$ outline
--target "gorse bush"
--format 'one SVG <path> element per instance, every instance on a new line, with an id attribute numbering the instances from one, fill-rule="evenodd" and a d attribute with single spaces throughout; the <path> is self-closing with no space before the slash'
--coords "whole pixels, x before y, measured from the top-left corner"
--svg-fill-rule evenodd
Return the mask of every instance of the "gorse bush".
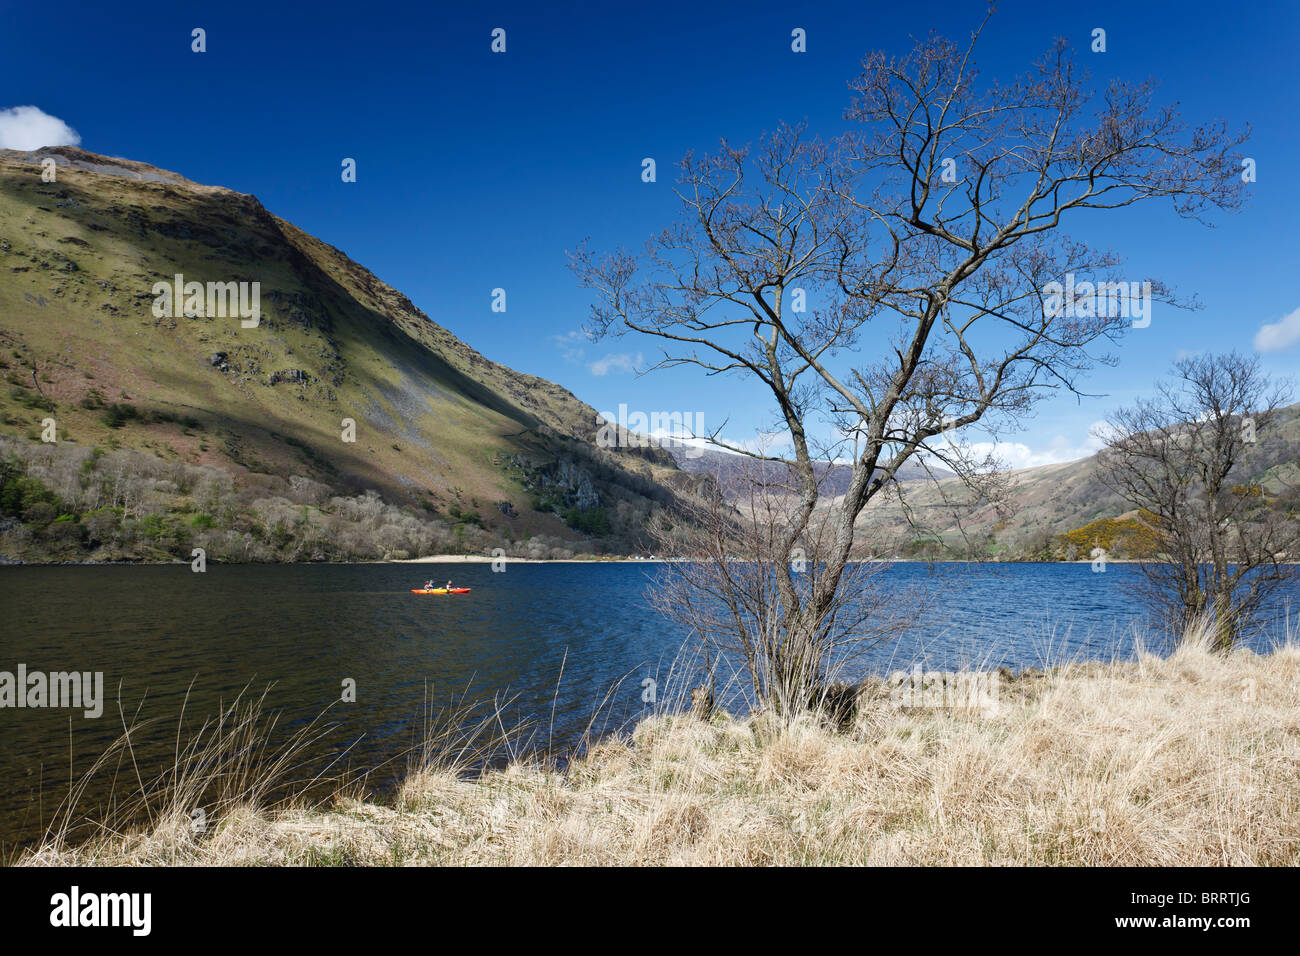
<path id="1" fill-rule="evenodd" d="M 1090 555 L 1093 548 L 1102 548 L 1109 554 L 1116 557 L 1151 558 L 1157 553 L 1159 541 L 1157 516 L 1143 509 L 1136 518 L 1115 519 L 1101 518 L 1058 536 L 1057 555 L 1068 559 Z"/>

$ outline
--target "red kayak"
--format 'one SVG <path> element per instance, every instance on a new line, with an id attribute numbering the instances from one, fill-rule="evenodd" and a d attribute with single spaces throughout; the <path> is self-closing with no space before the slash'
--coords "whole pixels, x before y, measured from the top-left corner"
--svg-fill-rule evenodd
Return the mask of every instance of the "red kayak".
<path id="1" fill-rule="evenodd" d="M 469 588 L 453 588 L 449 590 L 445 588 L 437 588 L 435 589 L 412 589 L 410 593 L 417 594 L 459 594 L 468 593 L 472 590 Z"/>

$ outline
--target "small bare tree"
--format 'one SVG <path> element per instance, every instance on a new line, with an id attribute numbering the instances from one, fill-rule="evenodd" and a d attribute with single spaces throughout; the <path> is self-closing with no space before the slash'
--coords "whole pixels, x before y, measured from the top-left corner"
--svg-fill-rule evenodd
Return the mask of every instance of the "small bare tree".
<path id="1" fill-rule="evenodd" d="M 749 680 L 754 702 L 763 704 L 786 716 L 820 704 L 842 673 L 863 652 L 911 625 L 922 608 L 920 592 L 912 586 L 884 587 L 878 576 L 888 568 L 883 562 L 853 561 L 842 572 L 836 593 L 824 616 L 805 629 L 787 628 L 780 581 L 789 574 L 800 597 L 816 590 L 834 552 L 833 524 L 819 514 L 806 523 L 801 517 L 802 488 L 794 465 L 750 462 L 743 474 L 733 477 L 734 501 L 716 492 L 691 502 L 671 517 L 661 514 L 652 529 L 660 555 L 676 559 L 665 568 L 648 594 L 652 605 L 701 642 L 705 660 L 716 666 L 739 665 Z M 786 543 L 794 527 L 800 528 L 792 549 Z"/>
<path id="2" fill-rule="evenodd" d="M 1231 647 L 1244 627 L 1257 617 L 1269 594 L 1297 576 L 1300 521 L 1288 497 L 1275 498 L 1257 481 L 1262 468 L 1259 453 L 1289 396 L 1286 387 L 1271 382 L 1260 370 L 1258 359 L 1234 354 L 1188 358 L 1175 362 L 1173 380 L 1159 383 L 1156 396 L 1120 410 L 1110 419 L 1107 446 L 1100 457 L 1099 478 L 1133 505 L 1150 515 L 1160 560 L 1141 564 L 1146 592 L 1175 635 L 1184 634 L 1194 622 L 1211 618 L 1216 647 Z"/>
<path id="3" fill-rule="evenodd" d="M 738 373 L 761 383 L 771 394 L 779 429 L 789 435 L 798 509 L 773 545 L 780 628 L 794 646 L 808 646 L 833 611 L 854 545 L 856 520 L 867 503 L 896 484 L 900 469 L 919 454 L 942 455 L 944 434 L 978 422 L 984 428 L 1013 426 L 1038 400 L 1056 390 L 1076 391 L 1081 373 L 1110 357 L 1093 349 L 1130 326 L 1129 297 L 1099 309 L 1073 275 L 1120 290 L 1119 258 L 1063 233 L 1063 223 L 1152 200 L 1167 200 L 1179 216 L 1195 219 L 1211 209 L 1233 209 L 1243 200 L 1236 146 L 1245 139 L 1219 125 L 1188 127 L 1175 107 L 1155 104 L 1152 84 L 1112 83 L 1094 97 L 1063 40 L 1017 82 L 980 84 L 973 57 L 982 25 L 963 47 L 937 37 L 919 43 L 900 60 L 879 53 L 866 57 L 846 116 L 864 127 L 827 142 L 807 137 L 803 127 L 780 126 L 753 150 L 723 143 L 717 154 L 682 159 L 677 190 L 685 216 L 649 240 L 643 255 L 593 252 L 585 242 L 570 258 L 581 283 L 596 294 L 589 325 L 594 334 L 631 331 L 656 337 L 664 352 L 656 367 L 691 365 L 711 374 Z M 830 541 L 816 582 L 801 587 L 788 560 L 821 505 Z M 838 459 L 852 444 L 852 474 L 844 493 L 824 502 L 814 461 Z M 1172 303 L 1172 292 L 1153 278 L 1142 296 Z M 1049 301 L 1051 283 L 1081 290 L 1068 301 Z M 982 472 L 955 461 L 960 478 L 977 485 Z M 728 451 L 768 457 L 724 442 L 719 428 L 710 438 Z M 818 435 L 849 437 L 819 446 Z"/>

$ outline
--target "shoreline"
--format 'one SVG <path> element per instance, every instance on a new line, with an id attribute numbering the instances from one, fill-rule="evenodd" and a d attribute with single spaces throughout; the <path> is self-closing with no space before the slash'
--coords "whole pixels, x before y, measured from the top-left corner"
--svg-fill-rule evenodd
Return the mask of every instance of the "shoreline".
<path id="1" fill-rule="evenodd" d="M 441 554 L 407 559 L 389 559 L 355 563 L 389 564 L 484 563 L 489 564 L 495 561 L 502 561 L 508 564 L 592 564 L 615 563 L 663 563 L 668 559 L 650 558 L 618 557 L 569 558 L 561 559 L 535 558 L 524 558 L 507 556 L 495 557 L 486 555 L 470 554 L 459 555 L 451 554 Z"/>
<path id="2" fill-rule="evenodd" d="M 478 554 L 440 554 L 406 559 L 378 559 L 347 561 L 276 561 L 208 562 L 220 566 L 292 566 L 436 564 L 490 564 L 496 560 L 509 564 L 663 564 L 686 560 L 675 558 L 616 556 L 556 558 L 529 558 L 510 556 L 496 557 Z M 875 563 L 880 564 L 1045 565 L 1092 565 L 1092 559 L 1056 560 L 1058 561 L 954 558 L 929 559 L 893 557 L 852 559 L 849 564 Z M 0 569 L 7 567 L 105 567 L 116 566 L 165 567 L 191 564 L 188 560 L 178 559 L 170 561 L 127 560 L 83 561 L 26 561 L 0 556 Z M 1162 563 L 1154 559 L 1108 558 L 1105 563 L 1119 565 Z M 1300 560 L 1278 562 L 1287 565 L 1300 564 Z"/>
<path id="3" fill-rule="evenodd" d="M 952 703 L 899 705 L 881 681 L 860 685 L 848 725 L 810 713 L 785 722 L 770 715 L 660 713 L 593 745 L 565 768 L 528 756 L 470 778 L 453 754 L 414 765 L 389 799 L 342 789 L 329 801 L 280 805 L 233 803 L 211 813 L 216 825 L 197 835 L 190 823 L 197 794 L 182 794 L 171 813 L 148 826 L 71 843 L 55 834 L 13 861 L 16 866 L 375 865 L 747 865 L 1294 866 L 1300 863 L 1300 832 L 1294 827 L 1294 767 L 1300 759 L 1300 736 L 1283 734 L 1300 706 L 1300 646 L 1286 645 L 1262 656 L 1242 649 L 1223 656 L 1194 639 L 1166 657 L 1144 653 L 1132 661 L 1066 663 L 1002 682 L 991 709 Z M 1243 681 L 1259 687 L 1258 695 L 1242 695 Z"/>

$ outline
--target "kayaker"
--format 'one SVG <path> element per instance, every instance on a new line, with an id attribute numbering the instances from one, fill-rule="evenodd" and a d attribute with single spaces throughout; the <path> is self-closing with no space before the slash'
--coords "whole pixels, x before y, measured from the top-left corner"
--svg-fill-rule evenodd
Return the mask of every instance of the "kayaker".
<path id="1" fill-rule="evenodd" d="M 429 580 L 425 582 L 424 589 L 427 590 L 433 590 L 434 588 L 433 581 Z"/>
<path id="2" fill-rule="evenodd" d="M 452 589 L 452 582 L 449 580 L 446 585 L 446 590 L 450 593 Z"/>

